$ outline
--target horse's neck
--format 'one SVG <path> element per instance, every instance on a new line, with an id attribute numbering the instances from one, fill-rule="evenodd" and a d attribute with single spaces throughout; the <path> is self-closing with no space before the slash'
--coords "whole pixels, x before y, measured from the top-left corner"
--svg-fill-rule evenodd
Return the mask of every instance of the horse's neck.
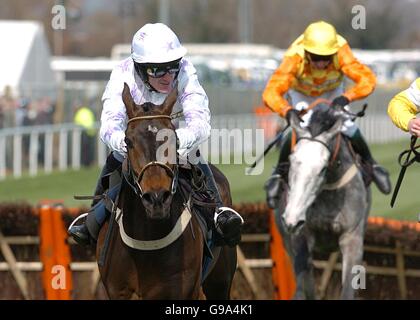
<path id="1" fill-rule="evenodd" d="M 183 200 L 178 191 L 174 196 L 172 200 L 170 216 L 168 219 L 151 219 L 147 217 L 146 211 L 139 196 L 136 195 L 132 189 L 128 187 L 125 191 L 123 197 L 123 213 L 124 225 L 128 234 L 135 238 L 143 240 L 152 240 L 162 238 L 168 234 L 172 229 L 183 210 Z"/>
<path id="2" fill-rule="evenodd" d="M 336 157 L 332 163 L 329 163 L 329 167 L 327 172 L 326 183 L 331 183 L 335 182 L 342 177 L 345 173 L 355 162 L 354 158 L 349 148 L 348 143 L 345 137 L 341 135 L 340 139 L 341 139 L 338 153 Z M 334 150 L 337 142 L 338 136 L 333 140 L 332 144 Z"/>

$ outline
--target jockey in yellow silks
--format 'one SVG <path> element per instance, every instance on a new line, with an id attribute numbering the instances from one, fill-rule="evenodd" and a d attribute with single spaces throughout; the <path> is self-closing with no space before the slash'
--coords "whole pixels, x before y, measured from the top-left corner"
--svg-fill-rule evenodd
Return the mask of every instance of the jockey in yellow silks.
<path id="1" fill-rule="evenodd" d="M 307 108 L 314 101 L 319 98 L 331 100 L 333 105 L 338 105 L 348 108 L 348 104 L 353 101 L 364 98 L 372 93 L 376 84 L 376 78 L 373 72 L 355 58 L 346 40 L 338 34 L 333 26 L 323 21 L 319 21 L 311 24 L 306 28 L 305 32 L 296 39 L 285 53 L 282 63 L 270 78 L 263 93 L 263 100 L 266 106 L 288 120 L 291 114 Z M 379 166 L 373 158 L 366 142 L 356 124 L 352 120 L 348 120 L 343 124 L 342 133 L 349 137 L 354 149 L 362 158 L 364 162 L 371 165 L 373 169 L 373 179 L 380 190 L 387 195 L 391 190 L 391 186 L 388 173 L 383 167 Z M 268 204 L 272 207 L 277 207 L 280 181 L 285 172 L 281 172 L 282 164 L 287 163 L 290 150 L 290 134 L 286 134 L 282 142 L 279 162 L 272 176 L 266 184 Z M 345 91 L 343 81 L 345 75 L 355 82 L 354 86 Z M 303 118 L 303 126 L 307 125 L 312 112 L 308 112 Z"/>
<path id="2" fill-rule="evenodd" d="M 420 119 L 415 118 L 417 114 L 420 110 L 420 78 L 417 78 L 410 86 L 409 88 L 401 92 L 394 97 L 390 102 L 388 108 L 388 114 L 391 119 L 395 125 L 405 131 L 407 131 L 411 134 L 418 137 L 420 136 Z"/>

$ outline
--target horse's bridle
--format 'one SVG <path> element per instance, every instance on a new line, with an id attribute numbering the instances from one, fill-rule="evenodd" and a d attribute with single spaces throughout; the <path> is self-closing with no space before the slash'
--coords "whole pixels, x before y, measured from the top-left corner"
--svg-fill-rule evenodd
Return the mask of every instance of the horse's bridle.
<path id="1" fill-rule="evenodd" d="M 321 144 L 327 149 L 330 154 L 329 166 L 331 167 L 332 165 L 335 161 L 337 157 L 341 141 L 341 136 L 340 132 L 338 133 L 337 134 L 337 139 L 335 147 L 333 152 L 331 149 L 324 141 L 317 139 L 313 137 L 301 137 L 297 139 L 297 141 L 302 140 L 307 140 L 317 142 Z"/>
<path id="2" fill-rule="evenodd" d="M 143 167 L 137 176 L 136 171 L 132 170 L 129 158 L 127 158 L 127 163 L 128 169 L 127 176 L 125 172 L 123 172 L 125 179 L 137 195 L 141 198 L 143 197 L 144 193 L 141 187 L 140 182 L 143 177 L 146 170 L 147 169 L 153 166 L 158 166 L 164 168 L 166 172 L 170 175 L 172 179 L 171 188 L 171 195 L 174 195 L 177 189 L 179 172 L 178 168 L 178 164 L 176 164 L 174 170 L 166 164 L 162 162 L 158 161 L 152 161 L 148 163 Z M 130 123 L 135 121 L 146 120 L 159 119 L 166 118 L 172 120 L 173 117 L 166 115 L 152 115 L 148 116 L 133 117 L 127 121 L 127 128 Z M 134 185 L 130 182 L 130 178 L 132 178 Z"/>

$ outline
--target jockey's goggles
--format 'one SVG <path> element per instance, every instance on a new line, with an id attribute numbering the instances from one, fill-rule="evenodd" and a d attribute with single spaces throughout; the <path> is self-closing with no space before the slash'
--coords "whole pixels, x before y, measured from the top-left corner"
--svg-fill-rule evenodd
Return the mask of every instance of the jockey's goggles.
<path id="1" fill-rule="evenodd" d="M 172 74 L 176 74 L 179 72 L 180 68 L 180 60 L 176 60 L 168 63 L 156 64 L 146 64 L 144 65 L 144 69 L 147 75 L 153 78 L 158 78 L 163 77 L 166 73 Z"/>
<path id="2" fill-rule="evenodd" d="M 313 62 L 328 61 L 332 61 L 333 57 L 333 55 L 318 55 L 308 52 L 308 56 L 311 61 Z"/>

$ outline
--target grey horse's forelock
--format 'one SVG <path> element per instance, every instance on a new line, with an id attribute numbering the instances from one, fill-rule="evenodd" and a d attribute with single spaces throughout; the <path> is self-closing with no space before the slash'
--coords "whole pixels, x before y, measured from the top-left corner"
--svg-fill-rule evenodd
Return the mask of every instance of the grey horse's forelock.
<path id="1" fill-rule="evenodd" d="M 313 109 L 313 113 L 311 117 L 310 121 L 308 125 L 308 129 L 313 137 L 315 137 L 331 128 L 337 120 L 337 116 L 332 108 L 326 104 L 324 103 L 318 105 Z"/>

